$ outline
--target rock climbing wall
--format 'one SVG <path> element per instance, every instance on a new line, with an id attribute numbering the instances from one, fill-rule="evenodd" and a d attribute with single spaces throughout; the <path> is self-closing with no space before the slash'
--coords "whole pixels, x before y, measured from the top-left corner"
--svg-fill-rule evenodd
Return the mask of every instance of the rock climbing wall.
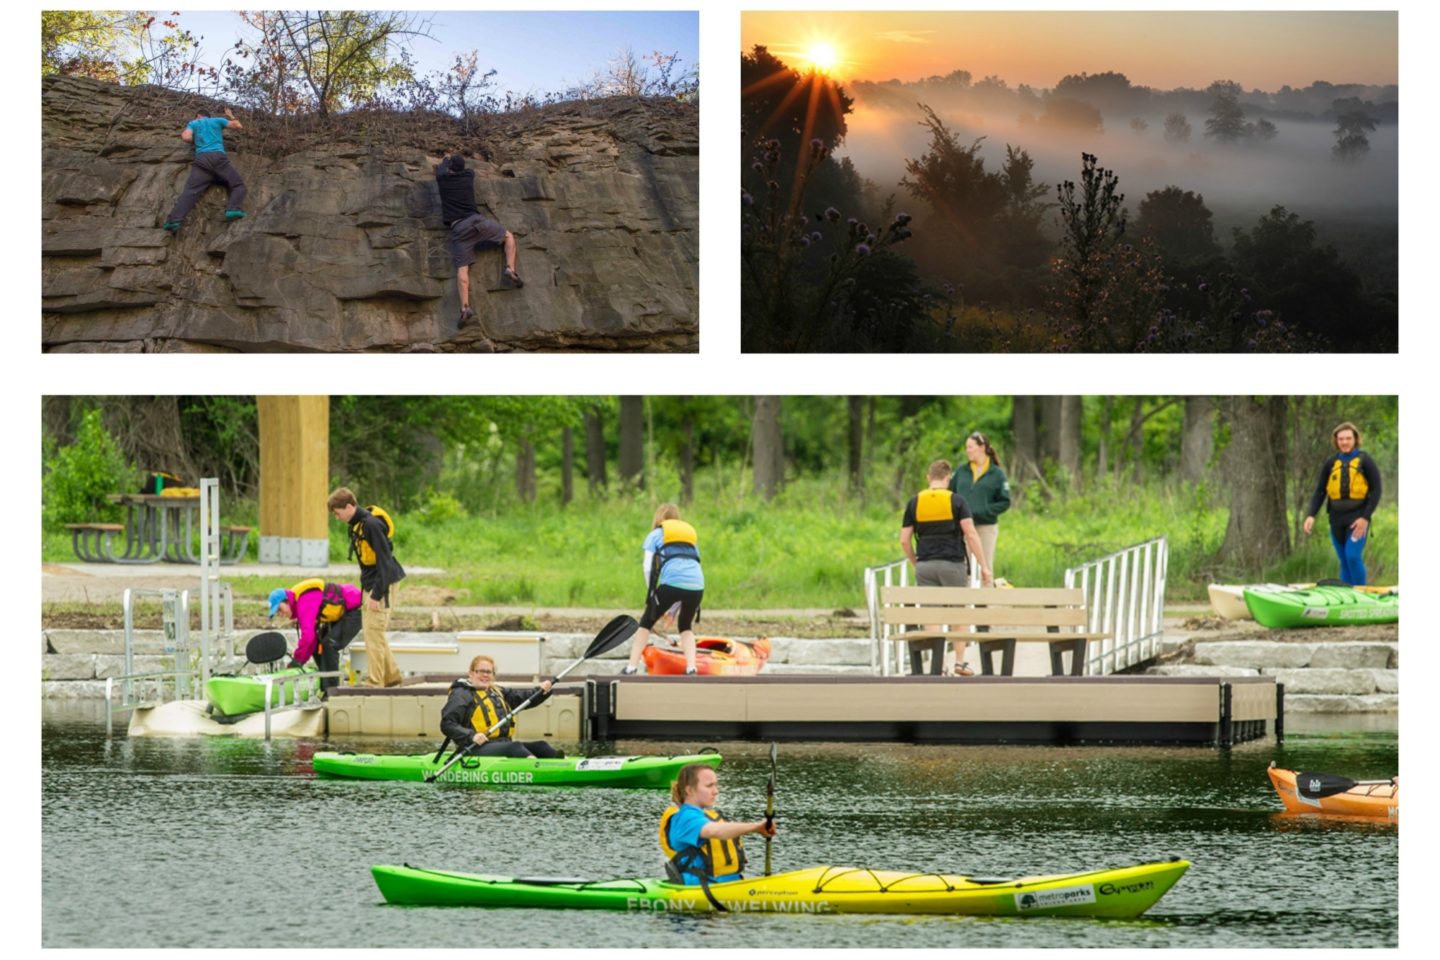
<path id="1" fill-rule="evenodd" d="M 51 77 L 43 81 L 42 341 L 48 351 L 408 351 L 609 350 L 692 351 L 698 348 L 698 109 L 674 102 L 625 98 L 563 104 L 491 120 L 482 139 L 468 142 L 442 117 L 427 136 L 387 136 L 372 117 L 334 118 L 329 136 L 277 151 L 263 116 L 238 115 L 247 129 L 227 133 L 227 150 L 249 189 L 245 220 L 224 220 L 225 190 L 212 187 L 174 236 L 159 228 L 188 176 L 192 148 L 178 137 L 197 105 L 149 88 L 125 88 L 77 78 Z M 433 173 L 444 149 L 463 148 L 476 172 L 477 205 L 516 235 L 522 290 L 505 281 L 500 250 L 482 251 L 471 269 L 471 303 L 480 320 L 457 331 L 459 297 Z"/>

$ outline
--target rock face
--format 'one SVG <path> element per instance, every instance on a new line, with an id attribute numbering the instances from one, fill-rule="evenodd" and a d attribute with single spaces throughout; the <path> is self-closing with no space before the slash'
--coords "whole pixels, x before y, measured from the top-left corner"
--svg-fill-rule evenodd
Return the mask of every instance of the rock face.
<path id="1" fill-rule="evenodd" d="M 148 88 L 125 88 L 77 78 L 49 77 L 42 81 L 42 340 L 49 351 L 320 351 L 695 350 L 698 346 L 698 110 L 692 106 L 633 97 L 571 103 L 491 119 L 482 137 L 462 138 L 453 119 L 400 115 L 392 131 L 385 117 L 333 117 L 323 135 L 279 137 L 282 121 L 239 114 L 245 129 L 227 134 L 227 150 L 249 189 L 245 220 L 224 221 L 225 190 L 212 187 L 173 237 L 159 228 L 188 175 L 192 148 L 177 136 L 197 109 L 214 105 Z M 505 282 L 500 251 L 481 251 L 471 269 L 471 303 L 480 319 L 457 332 L 459 297 L 433 173 L 443 151 L 459 147 L 473 159 L 478 208 L 516 235 L 522 290 Z"/>

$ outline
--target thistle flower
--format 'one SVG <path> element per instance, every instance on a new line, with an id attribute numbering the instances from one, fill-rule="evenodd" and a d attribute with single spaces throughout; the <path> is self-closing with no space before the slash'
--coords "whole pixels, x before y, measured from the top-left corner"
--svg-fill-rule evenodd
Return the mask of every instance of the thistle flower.
<path id="1" fill-rule="evenodd" d="M 823 142 L 818 138 L 812 138 L 810 142 L 810 147 L 812 151 L 819 151 L 823 149 Z"/>
<path id="2" fill-rule="evenodd" d="M 869 245 L 862 242 L 855 247 L 855 251 L 858 256 L 863 257 L 867 256 L 871 253 L 871 249 Z"/>
<path id="3" fill-rule="evenodd" d="M 823 239 L 822 235 L 819 231 L 815 231 L 811 233 L 810 238 L 812 242 L 819 243 Z"/>
<path id="4" fill-rule="evenodd" d="M 752 163 L 752 170 L 757 173 L 763 173 L 765 168 L 763 164 L 758 160 Z"/>
<path id="5" fill-rule="evenodd" d="M 827 208 L 824 214 L 825 218 L 831 222 L 837 222 L 841 212 L 836 208 L 832 206 Z"/>
<path id="6" fill-rule="evenodd" d="M 742 204 L 747 205 L 752 205 L 754 201 L 753 197 L 749 192 L 742 189 Z"/>

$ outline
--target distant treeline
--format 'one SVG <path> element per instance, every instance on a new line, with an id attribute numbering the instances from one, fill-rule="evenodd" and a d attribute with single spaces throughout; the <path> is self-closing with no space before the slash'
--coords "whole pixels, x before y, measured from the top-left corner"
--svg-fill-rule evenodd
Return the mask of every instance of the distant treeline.
<path id="1" fill-rule="evenodd" d="M 866 85 L 864 95 L 903 98 L 930 135 L 928 151 L 903 158 L 905 176 L 896 184 L 874 184 L 835 150 L 844 142 L 855 101 L 839 83 L 819 72 L 799 73 L 760 46 L 742 56 L 742 347 L 749 352 L 932 352 L 1061 351 L 1164 352 L 1394 351 L 1398 340 L 1394 276 L 1364 276 L 1318 238 L 1315 222 L 1275 203 L 1222 247 L 1203 196 L 1176 183 L 1128 201 L 1123 176 L 1093 153 L 1080 153 L 1071 179 L 1053 185 L 1036 180 L 1034 160 L 1023 144 L 1006 144 L 1004 165 L 989 169 L 980 151 L 984 136 L 966 142 L 929 103 L 914 103 L 915 88 L 944 87 L 974 97 L 1033 103 L 1040 114 L 1020 114 L 1040 136 L 1053 129 L 1098 133 L 1104 128 L 1102 110 L 1075 93 L 1127 108 L 1158 96 L 1115 73 L 1065 78 L 1051 94 L 1009 88 L 996 77 L 973 83 L 965 71 L 917 85 Z M 1278 135 L 1276 124 L 1242 106 L 1244 91 L 1232 81 L 1217 81 L 1200 95 L 1209 101 L 1204 119 L 1173 111 L 1164 118 L 1163 138 L 1178 143 L 1204 139 L 1220 147 L 1263 146 Z M 1336 126 L 1330 159 L 1346 172 L 1366 154 L 1377 123 L 1369 102 L 1352 97 L 1332 100 Z M 1304 101 L 1346 89 L 1316 83 L 1295 96 Z M 1143 135 L 1150 123 L 1137 114 L 1131 128 Z"/>

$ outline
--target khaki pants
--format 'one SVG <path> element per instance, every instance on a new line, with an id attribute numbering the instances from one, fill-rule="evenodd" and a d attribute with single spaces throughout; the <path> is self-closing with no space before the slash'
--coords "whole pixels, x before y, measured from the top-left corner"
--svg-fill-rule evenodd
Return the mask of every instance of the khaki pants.
<path id="1" fill-rule="evenodd" d="M 397 586 L 392 584 L 389 589 L 389 606 L 377 611 L 371 609 L 368 594 L 362 609 L 362 634 L 368 665 L 366 680 L 368 686 L 380 687 L 397 686 L 402 682 L 402 676 L 390 651 L 386 634 L 391 613 L 397 601 Z"/>
<path id="2" fill-rule="evenodd" d="M 975 527 L 983 548 L 985 564 L 990 570 L 995 577 L 995 559 L 996 545 L 998 538 L 998 524 L 976 524 Z"/>

